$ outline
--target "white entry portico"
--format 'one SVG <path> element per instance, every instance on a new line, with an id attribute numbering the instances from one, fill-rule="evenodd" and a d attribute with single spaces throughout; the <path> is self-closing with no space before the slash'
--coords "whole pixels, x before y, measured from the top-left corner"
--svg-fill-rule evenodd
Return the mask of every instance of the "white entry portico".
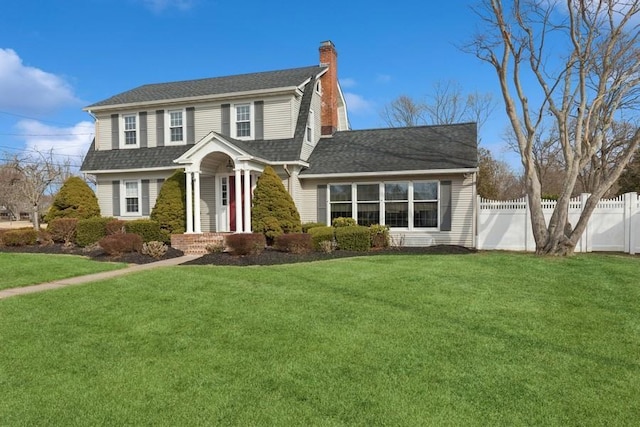
<path id="1" fill-rule="evenodd" d="M 186 233 L 203 233 L 203 202 L 209 207 L 206 216 L 212 220 L 206 223 L 215 225 L 207 231 L 216 232 L 251 232 L 251 203 L 252 191 L 258 176 L 262 173 L 266 162 L 245 152 L 216 132 L 210 132 L 174 162 L 184 167 L 186 178 Z"/>

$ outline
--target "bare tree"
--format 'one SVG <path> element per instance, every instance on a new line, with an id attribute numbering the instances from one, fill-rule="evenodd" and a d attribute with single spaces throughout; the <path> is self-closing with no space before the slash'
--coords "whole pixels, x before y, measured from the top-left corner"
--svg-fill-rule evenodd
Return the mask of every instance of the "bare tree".
<path id="1" fill-rule="evenodd" d="M 502 0 L 483 0 L 482 7 L 476 10 L 486 26 L 467 48 L 495 68 L 509 121 L 514 132 L 523 166 L 537 254 L 572 254 L 598 202 L 618 178 L 640 143 L 640 128 L 636 127 L 630 137 L 623 142 L 610 138 L 616 119 L 634 117 L 640 101 L 640 58 L 638 17 L 640 13 L 640 0 L 566 0 L 562 2 L 543 0 L 516 0 L 505 5 Z M 553 126 L 561 148 L 564 166 L 561 189 L 556 207 L 547 225 L 541 207 L 541 185 L 534 154 L 535 142 L 548 119 Z M 575 228 L 568 221 L 569 202 L 581 172 L 594 163 L 601 169 Z M 618 162 L 613 165 L 601 158 L 610 143 L 618 144 Z"/>
<path id="2" fill-rule="evenodd" d="M 406 95 L 401 95 L 392 101 L 384 107 L 380 114 L 381 117 L 387 126 L 392 127 L 407 127 L 421 125 L 425 124 L 425 105 L 417 101 Z"/>
<path id="3" fill-rule="evenodd" d="M 16 184 L 21 180 L 21 174 L 16 169 L 6 164 L 2 164 L 0 167 L 0 208 L 3 208 L 7 210 L 11 216 L 18 218 L 21 211 L 25 209 L 25 207 L 18 193 Z"/>
<path id="4" fill-rule="evenodd" d="M 482 128 L 488 118 L 495 111 L 496 103 L 492 95 L 493 94 L 476 92 L 464 94 L 460 85 L 453 81 L 437 81 L 433 87 L 433 91 L 428 97 L 428 101 L 425 105 L 427 122 L 433 124 L 450 124 L 464 122 L 473 122 L 477 123 L 478 129 Z"/>
<path id="5" fill-rule="evenodd" d="M 40 224 L 41 204 L 47 193 L 55 190 L 51 187 L 59 182 L 65 170 L 65 166 L 56 163 L 52 151 L 47 152 L 34 152 L 31 154 L 15 155 L 6 161 L 5 167 L 12 171 L 13 175 L 16 179 L 12 182 L 12 186 L 11 190 L 14 195 L 30 205 L 33 223 L 36 230 L 40 230 Z"/>
<path id="6" fill-rule="evenodd" d="M 499 200 L 507 200 L 519 198 L 524 194 L 524 189 L 521 181 L 512 170 L 507 163 L 496 159 L 492 156 L 491 151 L 485 148 L 480 148 L 478 152 L 479 170 L 477 184 L 477 191 L 480 196 L 486 199 Z"/>

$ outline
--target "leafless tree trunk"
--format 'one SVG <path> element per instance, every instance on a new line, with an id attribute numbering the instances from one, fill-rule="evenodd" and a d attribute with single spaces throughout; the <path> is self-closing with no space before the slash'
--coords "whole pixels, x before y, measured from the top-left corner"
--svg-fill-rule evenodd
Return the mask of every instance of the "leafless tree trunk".
<path id="1" fill-rule="evenodd" d="M 509 120 L 515 136 L 524 169 L 526 190 L 529 197 L 533 230 L 538 254 L 571 254 L 599 200 L 618 178 L 640 143 L 640 128 L 636 127 L 629 137 L 616 148 L 618 163 L 611 165 L 604 158 L 616 118 L 636 117 L 635 110 L 639 105 L 640 59 L 638 17 L 640 13 L 640 0 L 567 0 L 560 2 L 541 0 L 516 0 L 512 2 L 497 0 L 483 0 L 483 8 L 476 10 L 486 25 L 486 31 L 475 37 L 468 49 L 495 68 Z M 552 123 L 561 148 L 564 166 L 563 182 L 556 207 L 547 225 L 541 207 L 541 185 L 534 152 L 535 142 L 548 119 Z M 569 201 L 581 174 L 593 164 L 606 169 L 600 172 L 577 224 L 572 228 L 568 222 Z"/>
<path id="2" fill-rule="evenodd" d="M 54 159 L 52 151 L 47 152 L 37 152 L 20 156 L 16 155 L 6 161 L 5 167 L 12 170 L 16 179 L 13 181 L 11 190 L 15 196 L 20 198 L 29 204 L 32 214 L 32 221 L 36 230 L 40 230 L 40 211 L 42 199 L 56 181 L 59 183 L 65 169 L 64 165 L 57 164 Z"/>

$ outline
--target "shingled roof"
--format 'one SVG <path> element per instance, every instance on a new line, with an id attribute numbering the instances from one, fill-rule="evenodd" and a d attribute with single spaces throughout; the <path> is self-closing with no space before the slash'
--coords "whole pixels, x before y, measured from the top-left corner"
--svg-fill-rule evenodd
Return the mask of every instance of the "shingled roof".
<path id="1" fill-rule="evenodd" d="M 467 169 L 477 167 L 477 132 L 475 123 L 428 126 L 336 132 L 333 137 L 321 139 L 309 159 L 310 167 L 302 172 L 300 176 L 310 175 L 343 174 L 409 171 Z"/>
<path id="2" fill-rule="evenodd" d="M 85 109 L 90 110 L 99 107 L 113 106 L 123 104 L 138 103 L 177 99 L 242 92 L 289 87 L 297 87 L 304 83 L 310 76 L 315 77 L 327 68 L 324 66 L 311 66 L 300 68 L 245 74 L 194 80 L 144 85 L 85 107 Z"/>
<path id="3" fill-rule="evenodd" d="M 95 151 L 95 139 L 89 149 L 85 157 L 81 167 L 81 171 L 108 171 L 162 168 L 172 169 L 178 166 L 172 161 L 175 160 L 194 145 L 169 146 L 148 148 L 130 149 L 102 150 Z"/>

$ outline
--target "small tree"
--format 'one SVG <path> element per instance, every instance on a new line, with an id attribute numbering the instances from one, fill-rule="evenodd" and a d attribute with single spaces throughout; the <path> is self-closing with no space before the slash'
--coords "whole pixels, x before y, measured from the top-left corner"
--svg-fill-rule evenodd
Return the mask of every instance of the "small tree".
<path id="1" fill-rule="evenodd" d="M 302 228 L 299 214 L 291 196 L 286 190 L 281 180 L 271 167 L 267 165 L 258 180 L 253 195 L 252 220 L 252 227 L 254 232 L 262 233 L 271 241 L 279 235 L 288 233 L 301 232 Z"/>
<path id="2" fill-rule="evenodd" d="M 93 191 L 83 179 L 76 176 L 72 176 L 65 181 L 63 185 L 55 196 L 52 204 L 46 216 L 46 220 L 50 221 L 57 218 L 71 218 L 86 219 L 100 216 L 100 210 L 97 198 Z"/>
<path id="3" fill-rule="evenodd" d="M 163 184 L 157 198 L 156 203 L 150 214 L 151 219 L 157 221 L 160 225 L 161 230 L 165 231 L 170 234 L 180 234 L 186 232 L 186 180 L 185 173 L 181 170 L 176 170 Z"/>

